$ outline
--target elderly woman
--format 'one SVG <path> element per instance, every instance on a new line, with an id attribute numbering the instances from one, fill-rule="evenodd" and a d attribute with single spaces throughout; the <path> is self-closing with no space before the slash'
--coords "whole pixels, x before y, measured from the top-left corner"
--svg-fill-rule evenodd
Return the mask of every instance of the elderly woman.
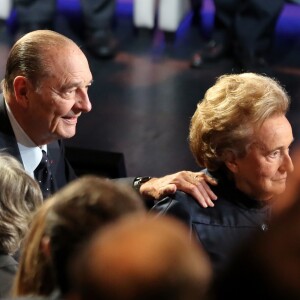
<path id="1" fill-rule="evenodd" d="M 289 147 L 293 140 L 293 136 L 291 126 L 285 115 L 289 106 L 289 99 L 283 88 L 275 81 L 265 76 L 249 73 L 236 75 L 226 75 L 219 78 L 214 86 L 207 91 L 204 98 L 198 105 L 191 122 L 189 139 L 191 150 L 199 165 L 204 167 L 218 181 L 218 185 L 210 187 L 218 197 L 214 207 L 204 209 L 198 205 L 194 199 L 185 193 L 179 192 L 160 201 L 154 208 L 164 213 L 172 214 L 185 221 L 207 251 L 213 263 L 215 270 L 220 270 L 230 257 L 231 251 L 255 229 L 267 230 L 270 216 L 270 207 L 274 198 L 285 190 L 287 174 L 293 170 L 293 166 L 289 153 Z"/>

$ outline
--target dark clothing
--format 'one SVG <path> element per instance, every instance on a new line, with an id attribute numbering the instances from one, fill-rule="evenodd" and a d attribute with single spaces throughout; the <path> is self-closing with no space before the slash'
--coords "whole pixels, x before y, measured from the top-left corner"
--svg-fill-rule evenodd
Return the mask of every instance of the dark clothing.
<path id="1" fill-rule="evenodd" d="M 110 29 L 112 24 L 112 20 L 115 12 L 116 0 L 80 0 L 82 8 L 84 22 L 85 24 L 86 30 L 91 31 L 92 33 L 105 29 Z"/>
<path id="2" fill-rule="evenodd" d="M 284 0 L 214 0 L 215 8 L 215 19 L 212 39 L 219 43 L 225 44 L 229 46 L 229 48 L 234 49 L 236 55 L 246 59 L 247 57 L 251 58 L 255 55 L 264 55 L 270 50 L 277 20 L 284 5 Z"/>
<path id="3" fill-rule="evenodd" d="M 204 208 L 198 204 L 195 199 L 187 194 L 180 191 L 162 200 L 155 205 L 153 209 L 162 213 L 173 215 L 180 219 L 190 227 L 191 236 L 193 233 L 203 246 L 211 259 L 215 271 L 219 272 L 228 262 L 233 251 L 254 231 L 258 229 L 267 230 L 267 223 L 270 211 L 270 207 L 250 198 L 235 188 L 233 182 L 227 180 L 225 176 L 218 176 L 218 185 L 210 187 L 218 197 L 214 207 Z"/>
<path id="4" fill-rule="evenodd" d="M 56 9 L 56 0 L 15 0 L 15 6 L 19 21 L 21 25 L 28 23 L 48 24 L 52 22 L 55 15 Z M 107 29 L 111 27 L 112 18 L 114 14 L 115 10 L 115 0 L 81 0 L 84 22 L 88 30 L 96 31 L 100 29 Z"/>
<path id="5" fill-rule="evenodd" d="M 56 7 L 56 1 L 54 0 L 40 1 L 42 0 L 14 0 L 14 5 L 18 17 L 18 21 L 21 26 L 28 23 L 36 23 L 45 25 L 46 24 L 52 23 L 53 18 L 55 17 Z"/>
<path id="6" fill-rule="evenodd" d="M 64 147 L 61 141 L 56 141 L 47 145 L 48 149 L 48 156 L 51 163 L 51 171 L 53 176 L 54 184 L 54 189 L 55 191 L 66 185 L 67 183 L 76 178 L 74 171 L 65 157 L 64 152 Z M 3 97 L 3 95 L 0 95 L 0 149 L 10 154 L 18 159 L 22 163 L 21 157 L 17 143 L 6 109 Z"/>
<path id="7" fill-rule="evenodd" d="M 17 270 L 18 264 L 17 262 L 12 256 L 4 254 L 0 254 L 0 296 L 1 298 L 9 295 L 9 294 L 11 290 L 14 278 L 15 275 Z"/>

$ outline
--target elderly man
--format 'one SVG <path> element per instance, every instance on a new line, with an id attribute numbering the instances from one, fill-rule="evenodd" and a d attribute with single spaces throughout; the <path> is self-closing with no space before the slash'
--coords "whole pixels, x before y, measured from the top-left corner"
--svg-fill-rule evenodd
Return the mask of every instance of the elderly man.
<path id="1" fill-rule="evenodd" d="M 21 161 L 26 171 L 39 181 L 45 198 L 72 180 L 76 177 L 64 154 L 64 150 L 61 139 L 69 138 L 75 135 L 77 122 L 80 115 L 91 110 L 91 105 L 88 95 L 88 89 L 92 82 L 92 76 L 87 59 L 81 50 L 73 41 L 62 35 L 48 30 L 38 30 L 27 34 L 15 43 L 10 52 L 7 63 L 5 77 L 2 83 L 3 95 L 0 95 L 0 149 L 5 149 Z M 213 205 L 211 198 L 215 197 L 202 179 L 209 180 L 205 175 L 185 171 L 159 178 L 127 178 L 128 183 L 133 185 L 143 196 L 158 198 L 165 194 L 175 192 L 177 188 L 192 194 L 205 206 Z"/>
<path id="2" fill-rule="evenodd" d="M 275 81 L 267 77 L 252 73 L 245 73 L 237 75 L 226 75 L 219 78 L 214 86 L 207 91 L 202 101 L 198 105 L 191 122 L 190 133 L 190 147 L 199 165 L 206 167 L 208 172 L 217 179 L 218 185 L 212 188 L 219 198 L 215 206 L 206 210 L 202 209 L 191 196 L 181 192 L 162 200 L 155 208 L 166 213 L 172 214 L 182 219 L 188 224 L 208 253 L 217 272 L 226 264 L 232 252 L 238 244 L 256 229 L 267 230 L 270 213 L 270 207 L 274 198 L 284 192 L 288 173 L 293 171 L 293 165 L 289 153 L 289 148 L 293 140 L 292 128 L 285 115 L 289 106 L 289 98 L 281 86 Z"/>

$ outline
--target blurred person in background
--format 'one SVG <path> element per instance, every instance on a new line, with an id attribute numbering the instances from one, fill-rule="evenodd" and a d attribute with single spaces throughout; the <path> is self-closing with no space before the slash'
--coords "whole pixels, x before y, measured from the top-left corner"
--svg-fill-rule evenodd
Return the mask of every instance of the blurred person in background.
<path id="1" fill-rule="evenodd" d="M 117 46 L 117 42 L 112 32 L 112 22 L 115 11 L 116 0 L 81 0 L 80 3 L 82 8 L 85 39 L 85 45 L 90 52 L 99 58 L 111 58 L 116 54 Z M 14 4 L 17 14 L 19 26 L 19 37 L 31 31 L 42 29 L 53 29 L 53 23 L 55 16 L 57 1 L 55 0 L 15 0 Z"/>
<path id="2" fill-rule="evenodd" d="M 226 56 L 231 56 L 244 71 L 257 71 L 264 68 L 267 64 L 266 59 L 270 53 L 276 25 L 279 16 L 282 10 L 285 0 L 214 0 L 215 8 L 214 25 L 211 39 L 200 51 L 194 54 L 191 63 L 191 68 L 200 68 L 207 63 L 211 62 L 215 62 Z"/>
<path id="3" fill-rule="evenodd" d="M 33 213 L 37 210 L 42 203 L 42 194 L 38 184 L 31 176 L 27 174 L 20 163 L 13 157 L 3 152 L 0 152 L 0 221 L 0 297 L 8 296 L 10 292 L 12 285 L 18 266 L 17 258 L 19 249 L 28 230 Z"/>

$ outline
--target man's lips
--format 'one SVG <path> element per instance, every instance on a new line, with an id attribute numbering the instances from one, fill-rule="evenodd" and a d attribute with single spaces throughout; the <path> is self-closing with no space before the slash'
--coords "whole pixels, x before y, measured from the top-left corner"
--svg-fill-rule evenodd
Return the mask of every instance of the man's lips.
<path id="1" fill-rule="evenodd" d="M 61 118 L 69 120 L 75 119 L 78 119 L 80 117 L 81 113 L 77 113 L 77 114 L 72 111 L 69 111 L 69 113 Z"/>
<path id="2" fill-rule="evenodd" d="M 77 120 L 79 116 L 65 116 L 61 118 L 68 123 L 72 124 L 76 124 L 77 122 Z"/>

